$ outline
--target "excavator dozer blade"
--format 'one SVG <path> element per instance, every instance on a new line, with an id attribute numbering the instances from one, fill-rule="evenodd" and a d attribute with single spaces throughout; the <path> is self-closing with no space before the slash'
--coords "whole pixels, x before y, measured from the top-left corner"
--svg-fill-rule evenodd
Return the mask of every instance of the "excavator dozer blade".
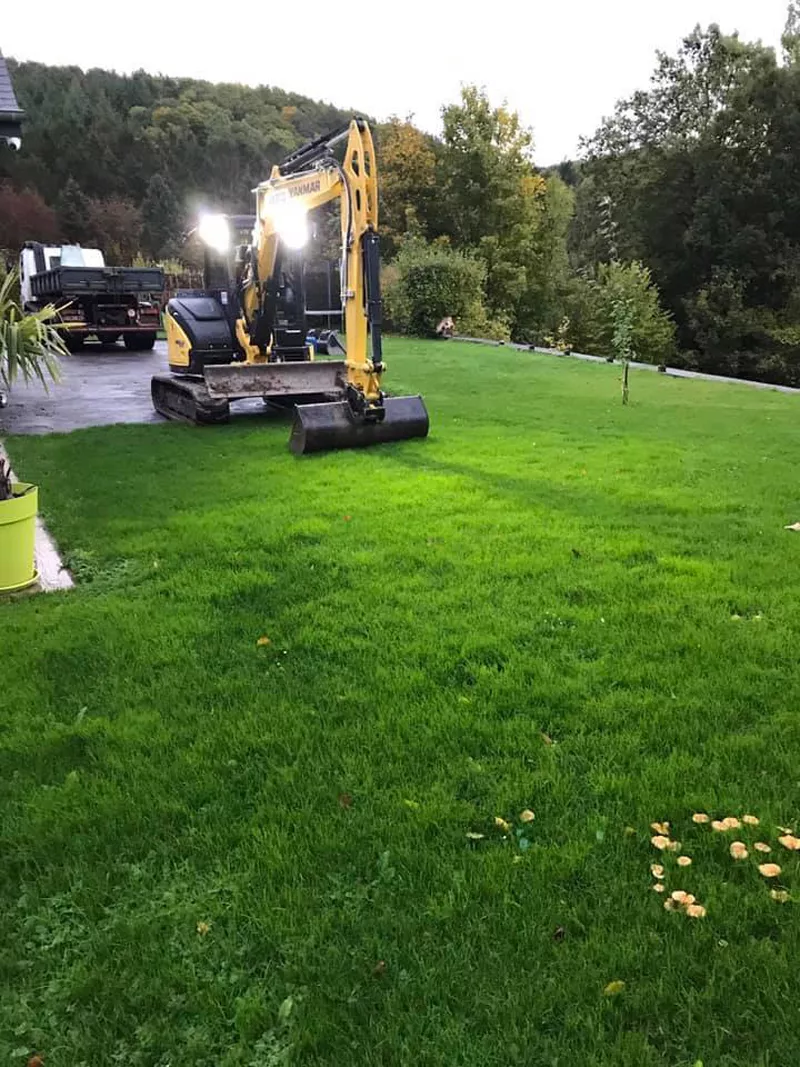
<path id="1" fill-rule="evenodd" d="M 380 421 L 367 421 L 355 418 L 347 401 L 297 405 L 289 445 L 291 451 L 298 455 L 327 450 L 362 447 L 428 436 L 429 418 L 424 402 L 418 394 L 413 396 L 390 397 L 384 398 L 384 418 Z"/>

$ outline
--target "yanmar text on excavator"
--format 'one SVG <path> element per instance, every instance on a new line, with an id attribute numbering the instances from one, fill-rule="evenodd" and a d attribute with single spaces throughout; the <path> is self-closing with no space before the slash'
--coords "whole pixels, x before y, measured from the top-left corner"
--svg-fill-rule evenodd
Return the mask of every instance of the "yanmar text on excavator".
<path id="1" fill-rule="evenodd" d="M 377 224 L 378 199 L 375 151 L 367 122 L 355 117 L 347 127 L 311 142 L 288 156 L 255 191 L 256 217 L 207 216 L 198 228 L 206 243 L 205 290 L 182 293 L 168 302 L 165 316 L 170 374 L 152 378 L 152 397 L 156 410 L 167 417 L 202 424 L 228 421 L 230 401 L 261 396 L 267 404 L 295 409 L 289 447 L 298 454 L 329 449 L 356 447 L 426 436 L 430 423 L 421 396 L 389 396 L 381 389 L 385 366 L 382 356 L 380 278 Z M 297 254 L 308 238 L 308 211 L 337 198 L 340 202 L 342 300 L 346 342 L 333 338 L 327 351 L 344 359 L 316 359 L 314 348 L 306 343 L 305 306 Z M 253 226 L 248 243 L 234 244 L 235 232 Z M 346 141 L 343 161 L 333 150 Z"/>

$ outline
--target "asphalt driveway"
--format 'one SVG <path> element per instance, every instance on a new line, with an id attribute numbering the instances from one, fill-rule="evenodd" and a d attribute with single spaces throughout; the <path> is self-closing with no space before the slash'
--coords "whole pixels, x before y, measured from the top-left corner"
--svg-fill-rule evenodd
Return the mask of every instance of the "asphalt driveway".
<path id="1" fill-rule="evenodd" d="M 40 434 L 69 431 L 89 426 L 117 423 L 142 423 L 163 421 L 153 410 L 150 395 L 150 379 L 153 374 L 167 371 L 166 342 L 158 341 L 152 351 L 130 352 L 121 345 L 114 348 L 87 345 L 83 352 L 62 358 L 62 382 L 50 385 L 48 392 L 39 383 L 17 384 L 10 395 L 7 408 L 0 410 L 0 434 Z"/>

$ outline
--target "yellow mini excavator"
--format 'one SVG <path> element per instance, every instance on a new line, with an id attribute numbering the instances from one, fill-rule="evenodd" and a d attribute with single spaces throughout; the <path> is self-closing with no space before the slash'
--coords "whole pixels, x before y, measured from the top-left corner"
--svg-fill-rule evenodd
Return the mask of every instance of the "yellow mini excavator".
<path id="1" fill-rule="evenodd" d="M 267 404 L 295 409 L 289 447 L 298 454 L 427 436 L 429 416 L 421 396 L 389 396 L 381 389 L 383 374 L 377 211 L 378 203 L 375 151 L 367 122 L 357 117 L 345 128 L 311 142 L 289 155 L 256 190 L 256 218 L 207 216 L 198 227 L 207 247 L 204 290 L 182 292 L 168 302 L 165 315 L 170 373 L 151 379 L 154 408 L 165 417 L 203 424 L 228 421 L 230 401 L 261 396 Z M 345 342 L 333 336 L 327 350 L 345 358 L 320 360 L 306 343 L 305 312 L 297 253 L 308 237 L 308 211 L 337 198 L 340 202 L 342 253 L 341 278 Z M 250 241 L 236 246 L 233 236 L 252 224 Z M 345 141 L 344 159 L 340 160 L 334 150 Z"/>

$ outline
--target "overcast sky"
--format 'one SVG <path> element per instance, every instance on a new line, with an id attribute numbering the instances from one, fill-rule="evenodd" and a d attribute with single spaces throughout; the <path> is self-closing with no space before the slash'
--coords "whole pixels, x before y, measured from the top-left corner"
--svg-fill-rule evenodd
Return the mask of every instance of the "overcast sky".
<path id="1" fill-rule="evenodd" d="M 8 0 L 0 22 L 0 49 L 6 55 L 49 63 L 110 68 L 125 72 L 139 68 L 158 73 L 277 86 L 382 117 L 412 113 L 421 127 L 438 132 L 440 105 L 455 100 L 463 82 L 484 84 L 494 102 L 507 101 L 535 131 L 537 163 L 545 165 L 576 155 L 579 136 L 591 134 L 618 99 L 647 84 L 656 48 L 672 52 L 696 23 L 718 22 L 726 33 L 738 29 L 743 38 L 778 46 L 785 19 L 786 0 L 484 0 L 417 0 L 334 3 L 315 0 L 251 3 L 204 2 L 109 6 L 108 1 L 83 0 L 72 8 L 59 0 L 13 3 Z"/>

